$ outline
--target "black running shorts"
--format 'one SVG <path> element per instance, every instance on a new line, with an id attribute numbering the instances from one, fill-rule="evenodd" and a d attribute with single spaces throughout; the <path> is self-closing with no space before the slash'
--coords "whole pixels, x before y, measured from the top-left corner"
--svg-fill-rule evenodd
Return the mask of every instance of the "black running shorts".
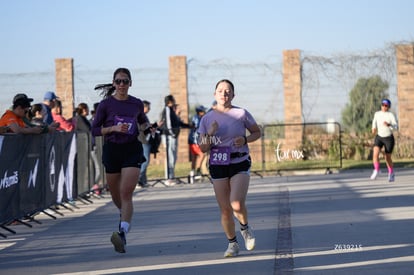
<path id="1" fill-rule="evenodd" d="M 234 163 L 227 165 L 210 165 L 209 168 L 210 176 L 214 179 L 219 179 L 230 178 L 237 174 L 242 173 L 249 174 L 250 172 L 251 163 L 251 159 L 249 156 L 249 158 L 239 163 Z"/>
<path id="2" fill-rule="evenodd" d="M 385 153 L 390 154 L 394 151 L 393 150 L 395 143 L 394 137 L 393 135 L 386 137 L 381 137 L 377 135 L 376 136 L 374 142 L 374 146 L 376 146 L 382 149 L 382 147 L 385 147 Z"/>
<path id="3" fill-rule="evenodd" d="M 103 152 L 102 159 L 105 169 L 106 173 L 120 173 L 122 168 L 130 167 L 134 167 L 141 168 L 141 164 L 145 161 L 142 145 L 138 140 L 133 142 L 120 144 L 111 142 L 105 142 L 103 146 Z"/>

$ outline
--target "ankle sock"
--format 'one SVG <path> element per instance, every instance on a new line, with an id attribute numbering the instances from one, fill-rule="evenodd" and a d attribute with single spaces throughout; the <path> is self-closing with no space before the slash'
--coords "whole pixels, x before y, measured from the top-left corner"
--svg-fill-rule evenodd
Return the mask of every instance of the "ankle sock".
<path id="1" fill-rule="evenodd" d="M 240 223 L 240 228 L 242 231 L 248 229 L 249 228 L 248 224 L 244 224 Z"/>
<path id="2" fill-rule="evenodd" d="M 121 221 L 120 228 L 123 232 L 128 233 L 130 228 L 130 224 L 129 223 L 125 221 Z"/>
<path id="3" fill-rule="evenodd" d="M 237 244 L 237 236 L 233 237 L 232 239 L 228 239 L 229 243 L 232 243 L 236 242 Z"/>

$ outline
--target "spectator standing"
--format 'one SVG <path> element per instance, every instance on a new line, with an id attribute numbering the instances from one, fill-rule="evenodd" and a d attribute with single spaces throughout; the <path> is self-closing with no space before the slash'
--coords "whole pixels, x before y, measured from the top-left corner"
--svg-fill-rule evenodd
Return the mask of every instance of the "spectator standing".
<path id="1" fill-rule="evenodd" d="M 196 114 L 192 117 L 191 124 L 190 123 L 191 129 L 188 138 L 189 147 L 191 160 L 191 169 L 189 177 L 189 182 L 193 184 L 195 179 L 201 178 L 202 175 L 201 168 L 205 155 L 201 150 L 198 144 L 198 130 L 201 119 L 206 113 L 206 107 L 200 105 L 195 108 Z"/>
<path id="2" fill-rule="evenodd" d="M 87 117 L 89 114 L 89 108 L 87 104 L 85 103 L 80 103 L 75 110 L 75 118 L 73 119 L 75 122 L 76 127 L 76 131 L 90 133 L 91 131 L 91 126 L 90 122 Z"/>
<path id="3" fill-rule="evenodd" d="M 42 104 L 43 108 L 44 116 L 44 122 L 48 125 L 52 124 L 54 120 L 53 121 L 52 109 L 54 108 L 56 99 L 59 99 L 54 92 L 50 91 L 47 91 L 44 96 L 44 100 Z"/>
<path id="4" fill-rule="evenodd" d="M 23 134 L 39 134 L 43 132 L 46 127 L 36 126 L 30 127 L 26 124 L 24 119 L 26 119 L 31 107 L 32 98 L 28 98 L 26 94 L 18 94 L 14 97 L 13 102 L 12 109 L 5 112 L 0 119 L 0 127 L 6 127 L 8 133 Z"/>
<path id="5" fill-rule="evenodd" d="M 62 107 L 62 103 L 61 101 L 56 99 L 54 102 L 54 107 L 52 110 L 52 117 L 55 122 L 59 123 L 59 127 L 56 129 L 59 131 L 63 131 L 70 132 L 74 130 L 75 128 L 75 126 L 73 122 L 63 117 L 62 112 L 63 112 Z"/>
<path id="6" fill-rule="evenodd" d="M 92 190 L 95 194 L 99 195 L 101 194 L 101 190 L 104 189 L 102 182 L 101 173 L 101 167 L 99 163 L 98 158 L 96 147 L 96 139 L 92 134 L 91 139 L 91 157 L 93 162 L 94 174 L 94 187 L 93 185 Z M 91 110 L 91 117 L 89 121 L 90 124 L 92 128 L 92 125 L 96 115 L 96 111 L 98 107 L 99 103 L 100 102 L 97 102 L 93 104 L 93 110 Z"/>
<path id="7" fill-rule="evenodd" d="M 42 104 L 38 103 L 32 105 L 29 113 L 28 114 L 28 118 L 33 125 L 41 126 L 45 126 L 46 125 L 44 121 L 43 111 Z"/>
<path id="8" fill-rule="evenodd" d="M 143 154 L 146 160 L 142 163 L 141 168 L 138 184 L 142 187 L 146 187 L 148 185 L 147 180 L 147 168 L 150 162 L 151 147 L 151 143 L 149 143 L 150 136 L 151 137 L 154 133 L 149 132 L 151 133 L 146 134 L 144 139 L 145 139 L 143 143 L 142 141 L 143 150 Z M 146 116 L 149 112 L 151 108 L 151 104 L 148 100 L 143 100 L 144 110 Z"/>
<path id="9" fill-rule="evenodd" d="M 172 186 L 176 184 L 175 177 L 175 166 L 177 158 L 178 142 L 178 137 L 180 132 L 180 128 L 190 128 L 189 124 L 184 123 L 177 114 L 179 111 L 175 99 L 172 95 L 167 95 L 164 99 L 165 105 L 164 109 L 162 113 L 163 133 L 165 137 L 166 146 L 167 150 L 166 154 L 167 160 L 167 180 L 163 183 L 167 186 Z"/>
<path id="10" fill-rule="evenodd" d="M 118 228 L 118 232 L 112 232 L 111 241 L 116 251 L 120 253 L 125 253 L 126 241 L 126 237 L 130 229 L 133 212 L 133 206 L 132 197 L 139 178 L 140 169 L 143 161 L 143 151 L 141 142 L 138 139 L 139 134 L 138 127 L 143 127 L 143 124 L 149 127 L 149 123 L 144 111 L 144 107 L 141 100 L 128 94 L 129 89 L 132 84 L 131 72 L 126 68 L 119 68 L 114 71 L 113 77 L 112 86 L 104 90 L 104 98 L 99 104 L 92 127 L 92 134 L 95 136 L 104 136 L 103 155 L 102 159 L 105 167 L 106 179 L 113 202 L 119 210 L 120 214 L 120 220 Z"/>
<path id="11" fill-rule="evenodd" d="M 236 234 L 234 217 L 237 219 L 240 225 L 241 234 L 245 242 L 245 246 L 247 250 L 252 250 L 255 246 L 255 238 L 251 228 L 248 223 L 248 211 L 245 203 L 249 185 L 250 177 L 251 159 L 249 153 L 248 143 L 259 139 L 261 135 L 261 131 L 255 120 L 249 112 L 245 109 L 232 105 L 232 101 L 235 95 L 233 83 L 226 79 L 222 79 L 216 85 L 214 95 L 217 102 L 216 108 L 208 113 L 202 118 L 199 129 L 200 136 L 199 141 L 200 148 L 204 152 L 210 152 L 209 167 L 210 175 L 212 179 L 214 191 L 221 213 L 221 223 L 228 241 L 228 246 L 223 257 L 231 257 L 239 255 L 239 247 Z"/>

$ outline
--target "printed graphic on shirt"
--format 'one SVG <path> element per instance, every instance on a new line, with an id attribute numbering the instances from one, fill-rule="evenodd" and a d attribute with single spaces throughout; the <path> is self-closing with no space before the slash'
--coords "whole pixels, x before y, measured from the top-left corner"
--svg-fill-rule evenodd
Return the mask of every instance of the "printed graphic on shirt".
<path id="1" fill-rule="evenodd" d="M 127 134 L 131 135 L 135 133 L 137 128 L 134 118 L 130 117 L 119 116 L 115 116 L 115 125 L 124 124 L 124 123 L 128 124 L 128 130 Z"/>
<path id="2" fill-rule="evenodd" d="M 211 149 L 210 154 L 210 165 L 229 165 L 230 163 L 230 147 L 215 147 Z"/>

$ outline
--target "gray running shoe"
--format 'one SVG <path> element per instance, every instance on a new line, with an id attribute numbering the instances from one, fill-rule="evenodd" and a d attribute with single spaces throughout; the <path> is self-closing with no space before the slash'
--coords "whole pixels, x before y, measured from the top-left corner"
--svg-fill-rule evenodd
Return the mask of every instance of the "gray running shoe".
<path id="1" fill-rule="evenodd" d="M 241 235 L 242 235 L 245 242 L 245 246 L 247 250 L 253 250 L 255 247 L 255 238 L 251 228 L 249 226 L 247 229 L 243 230 L 241 230 Z"/>
<path id="2" fill-rule="evenodd" d="M 224 254 L 224 257 L 233 257 L 238 256 L 239 252 L 239 246 L 237 242 L 233 242 L 228 244 L 228 247 Z"/>

